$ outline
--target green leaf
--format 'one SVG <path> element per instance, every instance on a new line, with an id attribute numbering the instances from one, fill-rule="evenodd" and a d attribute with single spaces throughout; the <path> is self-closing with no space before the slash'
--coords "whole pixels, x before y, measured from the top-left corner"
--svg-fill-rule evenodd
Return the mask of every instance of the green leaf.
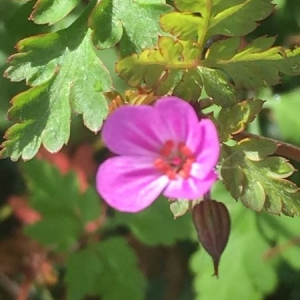
<path id="1" fill-rule="evenodd" d="M 30 205 L 41 214 L 42 218 L 41 220 L 25 228 L 25 232 L 30 236 L 43 244 L 54 247 L 58 250 L 63 251 L 69 249 L 77 243 L 78 239 L 85 231 L 85 227 L 88 222 L 96 219 L 100 214 L 100 210 L 99 199 L 94 190 L 90 189 L 83 194 L 80 193 L 78 183 L 75 174 L 70 173 L 65 176 L 61 175 L 59 171 L 48 163 L 40 160 L 33 160 L 24 164 L 23 168 L 27 177 L 28 185 L 31 195 L 30 200 Z"/>
<path id="2" fill-rule="evenodd" d="M 170 209 L 175 219 L 186 214 L 189 210 L 191 206 L 190 207 L 191 201 L 182 199 L 179 199 L 177 200 L 172 201 L 170 205 Z"/>
<path id="3" fill-rule="evenodd" d="M 264 189 L 262 184 L 258 181 L 254 181 L 254 178 L 246 174 L 245 178 L 245 182 L 243 184 L 243 192 L 240 198 L 242 202 L 245 206 L 250 208 L 254 210 L 255 211 L 261 211 L 265 203 L 266 199 L 266 193 Z M 274 203 L 277 199 L 273 199 L 275 200 Z M 278 213 L 280 213 L 280 209 Z"/>
<path id="4" fill-rule="evenodd" d="M 248 138 L 241 141 L 239 145 L 249 159 L 255 161 L 259 161 L 264 159 L 271 155 L 276 151 L 277 147 L 277 145 L 273 142 L 268 140 L 262 139 L 263 140 L 253 139 Z"/>
<path id="5" fill-rule="evenodd" d="M 156 40 L 158 35 L 161 31 L 158 22 L 160 15 L 170 10 L 170 6 L 164 5 L 165 1 L 159 0 L 140 0 L 136 1 L 124 0 L 102 0 L 104 1 L 99 1 L 90 18 L 90 27 L 94 30 L 93 39 L 95 45 L 100 48 L 108 48 L 114 46 L 116 43 L 121 42 L 120 47 L 122 56 L 130 54 L 134 52 L 140 52 L 147 47 L 153 46 Z"/>
<path id="6" fill-rule="evenodd" d="M 276 266 L 272 260 L 265 260 L 263 255 L 270 249 L 268 242 L 261 233 L 258 224 L 259 217 L 253 212 L 235 203 L 231 197 L 222 188 L 220 184 L 217 184 L 212 193 L 212 198 L 224 201 L 229 209 L 232 223 L 230 237 L 224 252 L 221 257 L 219 273 L 219 280 L 212 276 L 213 270 L 211 264 L 211 259 L 202 248 L 193 255 L 190 262 L 191 269 L 195 273 L 194 286 L 196 293 L 195 300 L 209 300 L 213 299 L 226 300 L 238 300 L 242 299 L 249 300 L 263 300 L 264 296 L 272 292 L 276 287 L 277 280 L 276 275 Z M 272 217 L 276 221 L 278 219 Z"/>
<path id="7" fill-rule="evenodd" d="M 197 70 L 189 69 L 188 72 L 184 72 L 181 78 L 181 79 L 176 86 L 173 91 L 173 95 L 175 95 L 179 97 L 188 101 L 194 101 L 200 98 L 203 84 L 202 79 L 198 71 Z"/>
<path id="8" fill-rule="evenodd" d="M 101 258 L 98 253 L 91 248 L 87 248 L 73 253 L 69 256 L 67 263 L 67 271 L 65 279 L 67 285 L 68 291 L 68 300 L 81 300 L 88 294 L 97 294 L 97 284 L 101 283 L 99 280 L 100 275 L 103 271 L 104 266 L 102 264 Z"/>
<path id="9" fill-rule="evenodd" d="M 27 225 L 25 229 L 25 233 L 32 238 L 36 240 L 43 245 L 48 246 L 57 251 L 65 251 L 69 250 L 72 246 L 76 245 L 76 243 L 82 231 L 80 224 L 76 224 L 73 219 L 75 218 L 66 216 L 66 213 L 59 213 L 58 211 L 56 216 L 46 216 L 40 221 L 31 225 Z M 49 201 L 52 199 L 48 199 Z"/>
<path id="10" fill-rule="evenodd" d="M 30 17 L 35 23 L 40 24 L 44 24 L 48 23 L 50 25 L 56 23 L 72 11 L 81 1 L 79 0 L 38 0 L 35 5 L 32 13 Z"/>
<path id="11" fill-rule="evenodd" d="M 128 214 L 116 212 L 114 223 L 117 225 L 123 225 L 127 226 L 135 236 L 137 238 L 143 243 L 147 245 L 172 245 L 177 241 L 188 237 L 192 228 L 191 215 L 187 214 L 175 220 L 170 211 L 168 200 L 160 196 L 150 207 L 143 211 L 136 214 Z"/>
<path id="12" fill-rule="evenodd" d="M 119 61 L 116 66 L 116 71 L 130 86 L 137 86 L 143 81 L 147 87 L 151 88 L 158 84 L 163 75 L 168 76 L 168 73 L 164 73 L 169 69 L 183 69 L 195 67 L 195 61 L 197 61 L 200 55 L 199 48 L 197 45 L 189 41 L 179 41 L 169 37 L 159 37 L 158 43 L 157 47 L 144 50 L 140 55 L 134 54 Z"/>
<path id="13" fill-rule="evenodd" d="M 220 111 L 218 117 L 218 123 L 220 126 L 220 136 L 222 141 L 226 141 L 230 139 L 232 135 L 240 132 L 244 130 L 248 124 L 252 122 L 258 113 L 260 112 L 264 102 L 261 100 L 257 100 L 249 99 L 238 103 L 230 107 L 223 107 Z"/>
<path id="14" fill-rule="evenodd" d="M 221 175 L 225 182 L 224 183 L 227 189 L 230 193 L 234 199 L 238 199 L 241 194 L 242 194 L 243 190 L 243 185 L 245 181 L 245 175 L 240 166 L 236 164 L 235 159 L 230 150 L 231 149 L 223 149 L 226 147 L 223 145 L 222 153 L 226 153 L 226 155 L 223 154 L 222 157 L 225 157 L 225 161 L 223 163 L 221 167 Z M 234 172 L 232 171 L 234 168 Z M 234 166 L 233 168 L 231 167 Z"/>
<path id="15" fill-rule="evenodd" d="M 223 158 L 223 163 L 221 167 L 221 173 L 226 187 L 235 199 L 240 199 L 244 205 L 256 211 L 260 211 L 263 207 L 268 212 L 274 214 L 280 214 L 281 212 L 289 216 L 300 215 L 300 192 L 295 184 L 285 179 L 294 172 L 293 166 L 285 159 L 281 157 L 267 156 L 275 152 L 276 146 L 273 142 L 266 140 L 244 139 L 240 143 L 233 147 L 228 147 L 224 145 Z"/>
<path id="16" fill-rule="evenodd" d="M 67 263 L 67 272 L 65 280 L 68 288 L 68 300 L 81 300 L 88 295 L 99 295 L 104 300 L 122 300 L 120 299 L 140 300 L 144 299 L 145 280 L 137 265 L 137 260 L 133 250 L 127 244 L 123 238 L 112 238 L 96 244 L 89 245 L 89 247 L 85 249 L 77 251 L 70 256 Z"/>
<path id="17" fill-rule="evenodd" d="M 286 51 L 281 47 L 276 47 L 270 48 L 274 42 L 274 38 L 260 37 L 244 47 L 240 49 L 240 40 L 237 38 L 233 38 L 216 42 L 212 44 L 206 57 L 202 63 L 206 67 L 219 69 L 226 73 L 234 81 L 236 88 L 245 88 L 248 90 L 253 90 L 268 85 L 274 85 L 278 83 L 280 78 L 280 74 L 296 75 L 300 73 L 300 66 L 299 62 L 300 52 L 300 48 L 295 49 L 294 51 L 286 50 Z"/>
<path id="18" fill-rule="evenodd" d="M 211 0 L 174 0 L 175 6 L 179 12 L 171 12 L 162 16 L 160 23 L 163 29 L 182 39 L 187 40 L 193 39 L 198 41 L 202 45 L 211 37 L 218 34 L 228 36 L 243 36 L 249 33 L 255 29 L 257 25 L 257 21 L 265 18 L 274 10 L 270 0 Z"/>
<path id="19" fill-rule="evenodd" d="M 97 48 L 102 49 L 109 48 L 115 46 L 120 40 L 123 34 L 123 27 L 121 21 L 117 17 L 114 12 L 115 8 L 112 0 L 103 0 L 98 3 L 90 17 L 90 28 L 94 31 L 92 36 L 93 42 Z"/>
<path id="20" fill-rule="evenodd" d="M 229 83 L 226 77 L 218 70 L 211 69 L 207 68 L 199 67 L 197 70 L 201 76 L 204 84 L 205 90 L 207 95 L 213 98 L 215 104 L 225 107 L 230 106 L 236 103 L 237 99 L 235 90 L 231 83 Z"/>
<path id="21" fill-rule="evenodd" d="M 197 44 L 187 41 L 179 41 L 172 38 L 163 36 L 159 38 L 157 46 L 153 48 L 144 50 L 140 55 L 134 54 L 119 61 L 116 66 L 116 72 L 131 86 L 138 86 L 143 85 L 146 89 L 151 89 L 158 95 L 164 95 L 173 89 L 173 94 L 188 100 L 196 100 L 200 97 L 203 84 L 202 80 L 201 73 L 198 69 L 193 70 L 198 63 L 200 55 L 199 48 Z"/>
<path id="22" fill-rule="evenodd" d="M 30 159 L 35 155 L 42 143 L 49 152 L 56 152 L 69 141 L 71 112 L 83 115 L 83 121 L 88 128 L 95 132 L 99 130 L 108 112 L 108 106 L 103 92 L 108 91 L 112 85 L 109 73 L 99 60 L 90 41 L 91 32 L 87 28 L 86 20 L 89 8 L 74 24 L 68 28 L 54 33 L 30 37 L 19 42 L 17 46 L 19 53 L 14 55 L 10 58 L 10 65 L 5 74 L 14 81 L 20 81 L 26 79 L 27 83 L 34 87 L 14 97 L 12 107 L 9 111 L 9 118 L 16 122 L 6 133 L 6 140 L 2 145 L 4 149 L 0 152 L 4 158 L 10 156 L 12 160 L 17 160 L 20 156 L 24 159 Z"/>

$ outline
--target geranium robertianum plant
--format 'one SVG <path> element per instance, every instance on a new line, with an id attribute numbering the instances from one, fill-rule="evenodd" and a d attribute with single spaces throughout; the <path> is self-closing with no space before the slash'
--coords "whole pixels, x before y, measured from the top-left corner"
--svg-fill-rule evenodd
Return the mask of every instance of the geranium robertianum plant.
<path id="1" fill-rule="evenodd" d="M 167 2 L 162 0 L 140 1 L 107 0 L 86 2 L 63 0 L 54 2 L 38 0 L 29 19 L 38 24 L 53 24 L 63 19 L 78 5 L 78 11 L 74 23 L 55 31 L 29 37 L 19 41 L 16 47 L 18 52 L 10 57 L 5 76 L 14 81 L 26 80 L 30 88 L 14 97 L 8 116 L 14 123 L 6 132 L 1 153 L 3 158 L 30 160 L 36 155 L 42 145 L 50 152 L 57 152 L 69 141 L 72 113 L 82 115 L 84 125 L 93 132 L 102 131 L 103 142 L 115 155 L 100 165 L 96 176 L 96 187 L 105 202 L 117 210 L 134 213 L 131 220 L 136 220 L 152 209 L 168 202 L 164 198 L 154 202 L 161 194 L 170 200 L 171 209 L 175 217 L 193 214 L 200 240 L 214 258 L 216 275 L 218 261 L 228 238 L 230 225 L 227 211 L 221 203 L 210 199 L 209 192 L 217 178 L 235 199 L 254 211 L 293 216 L 300 216 L 300 194 L 296 183 L 286 179 L 296 171 L 287 159 L 300 160 L 298 147 L 248 132 L 248 126 L 263 109 L 264 101 L 255 97 L 261 88 L 278 84 L 283 75 L 300 75 L 300 49 L 285 49 L 274 45 L 274 37 L 257 37 L 252 39 L 248 34 L 254 31 L 258 22 L 267 17 L 274 9 L 273 0 L 176 0 Z M 82 196 L 74 186 L 72 176 L 66 178 L 56 191 L 54 178 L 60 178 L 53 169 L 33 163 L 24 166 L 30 184 L 39 191 L 30 203 L 42 214 L 41 221 L 27 227 L 27 233 L 45 244 L 55 246 L 58 251 L 66 251 L 86 234 L 86 225 L 100 213 L 92 189 Z M 66 280 L 74 300 L 88 294 L 106 295 L 109 299 L 113 290 L 91 284 L 78 292 L 74 279 L 80 257 L 92 266 L 88 257 L 94 257 L 100 268 L 105 261 L 97 258 L 109 256 L 119 245 L 129 257 L 127 268 L 135 268 L 134 258 L 123 239 L 91 245 L 83 243 L 86 247 L 73 254 L 68 262 L 69 273 Z M 105 49 L 114 48 L 118 54 L 114 71 L 108 71 L 98 56 Z M 126 221 L 126 215 L 116 213 L 116 224 L 125 224 L 138 236 L 134 221 Z M 55 205 L 39 200 L 44 191 L 57 193 Z M 113 85 L 113 72 L 128 84 L 125 89 Z M 48 176 L 41 191 L 37 177 Z M 117 103 L 123 104 L 109 115 L 109 107 Z M 64 185 L 71 189 L 73 201 L 69 201 Z M 55 235 L 49 234 L 53 224 L 59 224 Z M 119 271 L 110 266 L 109 271 L 113 274 Z M 157 237 L 157 244 L 166 242 Z M 81 197 L 90 199 L 83 204 Z M 85 280 L 93 283 L 94 276 Z M 184 222 L 178 218 L 173 224 Z M 150 242 L 151 235 L 142 242 Z M 66 231 L 58 230 L 66 225 Z M 48 235 L 43 232 L 49 229 Z"/>

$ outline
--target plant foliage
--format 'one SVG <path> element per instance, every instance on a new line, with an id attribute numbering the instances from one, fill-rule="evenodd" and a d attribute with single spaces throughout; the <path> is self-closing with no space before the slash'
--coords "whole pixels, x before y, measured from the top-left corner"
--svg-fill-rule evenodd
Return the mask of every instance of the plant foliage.
<path id="1" fill-rule="evenodd" d="M 190 265 L 195 275 L 195 299 L 261 299 L 275 290 L 278 279 L 276 275 L 279 260 L 284 260 L 299 271 L 300 267 L 296 246 L 281 252 L 281 245 L 296 245 L 300 219 L 278 218 L 274 215 L 300 216 L 300 192 L 296 183 L 298 174 L 289 159 L 299 160 L 300 149 L 284 143 L 289 150 L 282 154 L 282 142 L 250 133 L 244 137 L 243 133 L 261 125 L 261 120 L 270 109 L 279 126 L 272 130 L 273 137 L 300 144 L 300 140 L 295 127 L 300 126 L 297 108 L 299 89 L 279 96 L 277 101 L 266 93 L 272 94 L 274 87 L 288 77 L 300 75 L 300 47 L 286 48 L 279 45 L 275 38 L 258 34 L 257 26 L 274 11 L 275 0 L 93 0 L 89 1 L 69 0 L 36 0 L 33 6 L 28 0 L 0 2 L 0 10 L 4 7 L 13 20 L 19 20 L 18 9 L 31 10 L 26 16 L 35 27 L 43 29 L 17 35 L 16 53 L 9 57 L 4 76 L 14 82 L 25 82 L 27 86 L 13 97 L 7 115 L 10 123 L 1 146 L 1 158 L 32 160 L 22 164 L 22 171 L 27 184 L 29 204 L 41 217 L 37 222 L 26 226 L 25 233 L 48 250 L 64 256 L 63 270 L 68 300 L 80 300 L 87 296 L 96 296 L 110 300 L 129 299 L 136 300 L 145 299 L 146 280 L 136 262 L 140 244 L 148 249 L 175 249 L 178 242 L 195 240 L 197 235 L 193 232 L 190 211 L 195 203 L 180 199 L 165 199 L 161 197 L 148 209 L 135 215 L 113 212 L 101 202 L 92 186 L 83 192 L 74 173 L 62 174 L 50 164 L 34 158 L 42 147 L 54 154 L 67 144 L 71 154 L 78 140 L 91 138 L 78 124 L 77 114 L 87 130 L 98 133 L 109 112 L 121 105 L 150 104 L 162 95 L 175 95 L 192 103 L 200 117 L 210 117 L 217 126 L 222 149 L 217 170 L 221 182 L 232 198 L 223 190 L 214 194 L 213 199 L 226 202 L 232 219 L 231 234 L 220 265 L 220 283 L 217 289 L 212 277 L 211 264 L 206 264 L 207 258 L 202 249 L 193 254 Z M 0 40 L 10 37 L 14 27 L 6 16 L 0 23 Z M 101 160 L 105 158 L 97 135 L 94 149 L 100 149 Z M 89 231 L 89 224 L 98 224 L 94 232 Z M 273 261 L 273 251 L 278 251 L 277 260 Z M 89 157 L 85 155 L 81 162 L 87 162 Z M 96 223 L 100 215 L 102 224 Z M 11 13 L 10 7 L 18 7 Z M 37 26 L 46 23 L 49 27 Z M 143 265 L 145 275 L 148 269 Z"/>

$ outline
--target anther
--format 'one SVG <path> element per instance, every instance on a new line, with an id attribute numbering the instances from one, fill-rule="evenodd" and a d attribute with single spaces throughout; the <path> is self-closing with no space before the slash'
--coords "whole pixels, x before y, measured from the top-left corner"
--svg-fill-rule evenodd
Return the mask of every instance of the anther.
<path id="1" fill-rule="evenodd" d="M 164 174 L 167 175 L 170 180 L 176 179 L 178 175 L 186 179 L 190 176 L 192 165 L 195 160 L 195 158 L 191 150 L 182 142 L 178 143 L 177 147 L 174 150 L 174 142 L 168 139 L 165 143 L 160 152 L 162 158 L 157 158 L 154 162 L 154 166 L 158 169 Z"/>
<path id="2" fill-rule="evenodd" d="M 161 171 L 162 171 L 162 173 L 166 174 L 169 179 L 171 180 L 176 179 L 177 174 L 175 170 L 166 162 L 163 159 L 159 158 L 155 160 L 154 165 L 155 167 Z"/>
<path id="3" fill-rule="evenodd" d="M 187 146 L 182 142 L 181 141 L 178 145 L 178 150 L 183 156 L 187 157 L 191 157 L 192 156 L 193 158 L 193 153 L 191 151 L 188 146 Z"/>
<path id="4" fill-rule="evenodd" d="M 171 154 L 173 150 L 174 146 L 174 142 L 170 140 L 166 141 L 164 145 L 160 151 L 160 154 L 164 157 L 168 158 Z"/>

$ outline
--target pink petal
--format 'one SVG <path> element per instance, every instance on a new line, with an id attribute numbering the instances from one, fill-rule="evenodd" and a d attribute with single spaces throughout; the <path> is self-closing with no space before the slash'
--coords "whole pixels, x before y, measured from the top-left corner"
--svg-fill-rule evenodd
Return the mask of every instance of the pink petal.
<path id="1" fill-rule="evenodd" d="M 202 119 L 197 127 L 198 135 L 194 133 L 194 138 L 190 142 L 193 146 L 195 150 L 194 155 L 195 153 L 197 163 L 201 166 L 202 172 L 205 174 L 209 173 L 216 165 L 218 161 L 220 152 L 220 144 L 216 127 L 212 121 L 208 119 Z M 197 139 L 198 139 L 198 145 L 197 146 Z M 194 175 L 197 177 L 199 176 Z"/>
<path id="2" fill-rule="evenodd" d="M 191 105 L 185 101 L 179 98 L 175 97 L 164 97 L 156 102 L 155 107 L 161 115 L 169 132 L 169 139 L 179 142 L 186 142 L 190 133 L 191 133 L 193 129 L 199 122 L 198 118 L 195 111 Z"/>
<path id="3" fill-rule="evenodd" d="M 217 174 L 212 170 L 204 179 L 200 179 L 193 177 L 187 179 L 179 178 L 180 179 L 170 181 L 163 193 L 164 196 L 170 198 L 181 198 L 189 200 L 194 200 L 202 197 L 205 193 L 209 191 L 217 178 Z"/>
<path id="4" fill-rule="evenodd" d="M 151 155 L 159 152 L 162 146 L 164 141 L 161 136 L 161 129 L 163 126 L 161 118 L 154 107 L 142 105 L 140 106 L 124 106 L 119 108 L 109 116 L 104 125 L 102 131 L 102 137 L 104 142 L 109 149 L 116 154 L 127 155 Z"/>
<path id="5" fill-rule="evenodd" d="M 108 159 L 99 167 L 96 177 L 96 186 L 99 193 L 110 206 L 120 211 L 134 213 L 142 210 L 147 207 L 158 197 L 165 187 L 169 180 L 166 176 L 162 176 L 153 166 L 153 161 L 151 158 L 137 157 L 120 157 L 122 156 Z"/>

